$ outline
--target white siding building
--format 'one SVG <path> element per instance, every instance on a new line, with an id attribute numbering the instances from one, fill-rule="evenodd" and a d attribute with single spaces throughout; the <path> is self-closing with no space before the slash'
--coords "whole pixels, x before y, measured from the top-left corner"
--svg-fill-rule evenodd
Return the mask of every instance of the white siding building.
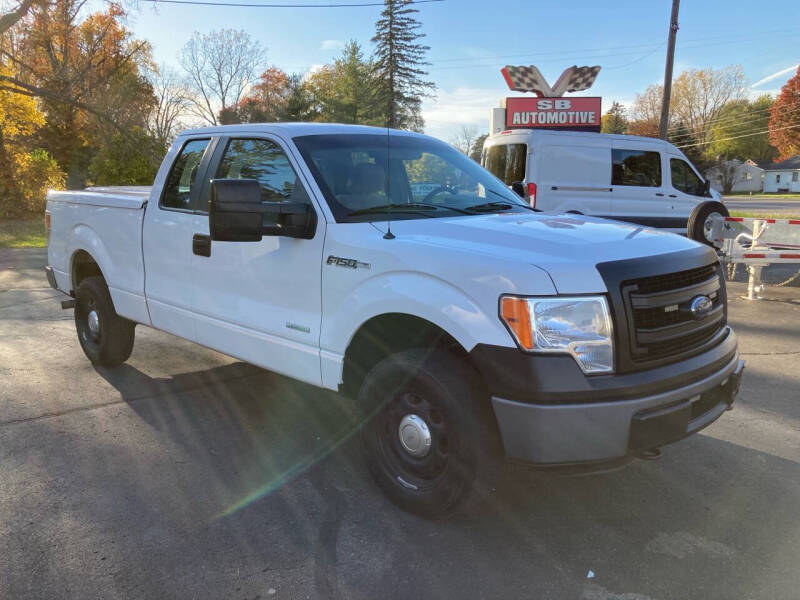
<path id="1" fill-rule="evenodd" d="M 800 193 L 800 155 L 796 155 L 781 162 L 770 165 L 765 170 L 764 192 L 771 193 Z"/>
<path id="2" fill-rule="evenodd" d="M 723 169 L 727 172 L 728 177 L 733 178 L 731 193 L 740 193 L 761 192 L 763 187 L 764 173 L 764 169 L 758 166 L 754 161 L 750 160 L 743 162 L 733 159 L 718 166 L 713 167 L 706 172 L 706 177 L 710 182 L 711 187 L 720 192 L 723 192 Z"/>

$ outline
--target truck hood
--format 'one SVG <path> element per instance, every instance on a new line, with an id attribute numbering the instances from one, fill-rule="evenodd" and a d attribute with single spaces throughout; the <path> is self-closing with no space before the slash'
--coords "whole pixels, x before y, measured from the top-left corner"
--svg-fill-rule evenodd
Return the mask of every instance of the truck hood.
<path id="1" fill-rule="evenodd" d="M 392 222 L 392 232 L 406 243 L 417 243 L 494 256 L 499 259 L 525 261 L 547 271 L 559 293 L 590 293 L 607 291 L 595 265 L 599 263 L 650 256 L 663 255 L 666 261 L 669 254 L 696 247 L 697 243 L 681 236 L 632 224 L 578 215 L 554 215 L 513 213 L 407 220 Z M 386 222 L 375 222 L 375 226 L 385 231 Z"/>

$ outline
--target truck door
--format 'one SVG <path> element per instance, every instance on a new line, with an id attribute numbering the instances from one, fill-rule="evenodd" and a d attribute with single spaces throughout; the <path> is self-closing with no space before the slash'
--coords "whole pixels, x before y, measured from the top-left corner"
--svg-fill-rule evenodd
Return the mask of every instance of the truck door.
<path id="1" fill-rule="evenodd" d="M 325 221 L 317 207 L 317 232 L 312 240 L 267 235 L 259 242 L 211 242 L 207 252 L 193 255 L 192 276 L 198 281 L 198 292 L 193 300 L 199 343 L 246 361 L 315 385 L 321 385 L 319 342 L 321 319 L 321 270 Z M 257 136 L 222 138 L 218 144 L 204 185 L 199 209 L 207 207 L 208 181 L 213 178 L 246 178 L 260 181 L 263 202 L 307 202 L 314 206 L 293 156 L 277 136 Z M 201 236 L 209 236 L 207 210 L 197 210 L 194 233 Z"/>
<path id="2" fill-rule="evenodd" d="M 682 155 L 668 155 L 669 165 L 669 182 L 668 197 L 674 206 L 676 215 L 683 219 L 683 232 L 685 232 L 688 220 L 693 210 L 698 204 L 712 199 L 704 195 L 704 182 Z"/>
<path id="3" fill-rule="evenodd" d="M 662 152 L 651 143 L 632 140 L 622 140 L 613 142 L 611 152 L 611 177 L 612 197 L 610 217 L 651 227 L 668 228 L 681 227 L 680 219 L 676 219 L 672 199 L 668 198 L 668 172 Z"/>
<path id="4" fill-rule="evenodd" d="M 191 273 L 195 216 L 193 210 L 200 192 L 202 175 L 210 159 L 211 138 L 207 136 L 185 140 L 174 153 L 171 161 L 169 154 L 154 183 L 154 190 L 162 190 L 159 198 L 151 198 L 146 210 L 142 241 L 145 270 L 145 290 L 151 319 L 153 326 L 190 340 L 196 340 L 195 325 L 191 310 L 194 283 Z"/>

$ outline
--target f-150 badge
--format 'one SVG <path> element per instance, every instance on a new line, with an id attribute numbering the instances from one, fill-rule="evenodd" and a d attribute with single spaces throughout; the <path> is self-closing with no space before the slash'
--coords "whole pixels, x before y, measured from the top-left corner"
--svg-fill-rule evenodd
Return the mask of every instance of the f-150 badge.
<path id="1" fill-rule="evenodd" d="M 370 269 L 371 265 L 368 263 L 358 261 L 353 259 L 329 255 L 326 261 L 326 265 L 333 265 L 346 268 L 358 269 L 359 268 Z"/>

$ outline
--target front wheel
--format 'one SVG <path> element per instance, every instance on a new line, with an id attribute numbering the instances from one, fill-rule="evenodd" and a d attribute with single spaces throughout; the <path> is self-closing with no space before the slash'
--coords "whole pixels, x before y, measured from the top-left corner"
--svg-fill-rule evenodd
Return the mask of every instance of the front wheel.
<path id="1" fill-rule="evenodd" d="M 118 366 L 128 359 L 133 350 L 135 331 L 135 323 L 119 316 L 116 312 L 106 283 L 101 277 L 92 276 L 84 279 L 77 288 L 75 298 L 74 318 L 79 341 L 84 352 L 93 364 L 108 367 Z"/>
<path id="2" fill-rule="evenodd" d="M 713 216 L 721 216 L 725 217 L 729 216 L 729 211 L 722 203 L 715 201 L 707 201 L 697 206 L 693 211 L 688 221 L 687 228 L 687 236 L 691 239 L 709 245 L 713 245 L 712 235 Z"/>
<path id="3" fill-rule="evenodd" d="M 368 467 L 379 486 L 393 502 L 408 511 L 430 517 L 442 516 L 466 505 L 467 497 L 480 499 L 489 475 L 498 471 L 488 465 L 497 457 L 496 428 L 492 427 L 493 417 L 486 403 L 482 383 L 474 370 L 463 360 L 447 352 L 413 349 L 390 356 L 382 361 L 367 375 L 359 393 L 359 402 L 362 407 L 374 407 L 372 420 L 362 429 L 361 438 Z"/>

